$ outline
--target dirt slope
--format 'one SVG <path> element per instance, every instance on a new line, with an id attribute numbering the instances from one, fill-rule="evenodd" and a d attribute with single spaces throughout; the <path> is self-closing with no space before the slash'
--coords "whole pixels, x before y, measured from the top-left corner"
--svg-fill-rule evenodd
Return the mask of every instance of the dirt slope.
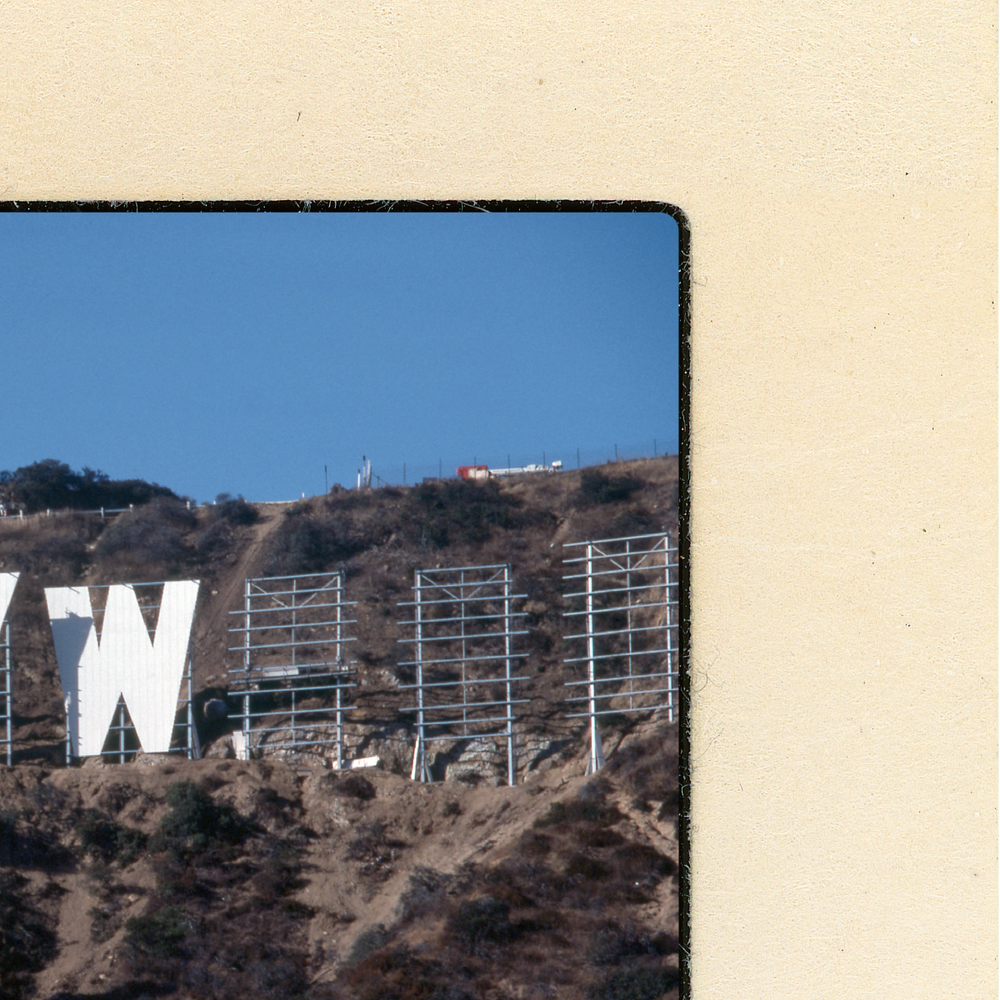
<path id="1" fill-rule="evenodd" d="M 488 489 L 452 484 L 336 494 L 285 506 L 233 504 L 193 511 L 160 500 L 108 524 L 74 515 L 0 527 L 0 569 L 22 571 L 11 614 L 15 653 L 15 766 L 0 773 L 0 965 L 0 995 L 58 1000 L 172 996 L 203 1000 L 237 997 L 450 1000 L 561 997 L 583 1000 L 645 1000 L 676 995 L 678 959 L 677 729 L 658 714 L 611 718 L 604 731 L 609 764 L 595 777 L 584 777 L 587 750 L 583 725 L 565 717 L 562 542 L 678 528 L 676 459 L 608 466 L 587 481 L 576 472 L 513 479 Z M 43 597 L 45 585 L 196 578 L 203 580 L 194 641 L 197 699 L 226 694 L 230 612 L 240 609 L 247 576 L 343 569 L 349 598 L 357 601 L 358 708 L 349 727 L 357 752 L 379 752 L 384 770 L 332 774 L 319 758 L 228 760 L 226 726 L 203 729 L 208 760 L 138 757 L 134 763 L 64 766 L 62 701 Z M 508 787 L 484 764 L 461 781 L 414 784 L 408 777 L 413 721 L 400 712 L 401 609 L 417 567 L 482 564 L 510 562 L 529 633 L 523 642 L 526 708 L 520 720 L 518 785 Z"/>
<path id="2" fill-rule="evenodd" d="M 34 852 L 28 896 L 38 908 L 46 906 L 57 947 L 35 978 L 38 997 L 240 996 L 309 997 L 441 996 L 449 982 L 466 997 L 590 996 L 617 971 L 666 969 L 656 996 L 672 995 L 678 956 L 676 801 L 674 729 L 646 725 L 627 737 L 618 753 L 623 764 L 588 780 L 581 760 L 548 768 L 515 788 L 478 788 L 457 783 L 426 785 L 378 771 L 349 776 L 320 771 L 303 775 L 281 763 L 161 760 L 129 765 L 92 765 L 76 770 L 23 767 L 0 772 L 9 838 Z M 257 832 L 233 851 L 195 853 L 176 867 L 152 840 L 171 811 L 165 800 L 169 787 L 190 780 L 255 824 Z M 85 822 L 87 816 L 151 838 L 134 858 L 101 855 Z M 184 915 L 177 950 L 161 954 L 129 933 L 129 919 L 149 927 L 168 908 Z M 260 951 L 278 968 L 295 968 L 292 991 L 267 985 L 267 973 L 247 958 Z M 469 925 L 469 909 L 485 899 L 502 911 L 496 927 Z M 257 926 L 268 912 L 280 915 L 278 926 Z M 285 852 L 275 886 L 273 865 L 276 849 Z"/>

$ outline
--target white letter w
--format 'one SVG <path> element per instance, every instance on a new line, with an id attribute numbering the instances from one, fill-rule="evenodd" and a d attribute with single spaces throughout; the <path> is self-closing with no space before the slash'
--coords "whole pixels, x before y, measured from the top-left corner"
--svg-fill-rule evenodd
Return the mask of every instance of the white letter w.
<path id="1" fill-rule="evenodd" d="M 168 752 L 198 593 L 198 580 L 164 583 L 154 639 L 151 643 L 134 590 L 130 585 L 110 586 L 99 644 L 87 588 L 46 588 L 45 592 L 66 707 L 70 754 L 82 757 L 100 755 L 120 696 L 124 698 L 144 752 L 152 753 Z"/>

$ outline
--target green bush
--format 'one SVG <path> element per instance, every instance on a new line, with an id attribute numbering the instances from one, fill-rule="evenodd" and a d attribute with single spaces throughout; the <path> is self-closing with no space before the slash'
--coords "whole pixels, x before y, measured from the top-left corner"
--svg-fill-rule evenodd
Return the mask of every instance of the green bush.
<path id="1" fill-rule="evenodd" d="M 14 508 L 21 508 L 27 513 L 48 509 L 63 509 L 92 510 L 102 508 L 123 508 L 133 504 L 144 504 L 157 497 L 177 498 L 169 488 L 139 480 L 114 481 L 103 472 L 85 467 L 77 473 L 66 464 L 53 459 L 46 459 L 13 471 L 0 471 L 0 485 Z"/>
<path id="2" fill-rule="evenodd" d="M 151 915 L 130 918 L 126 923 L 125 944 L 131 951 L 142 952 L 160 958 L 174 958 L 181 954 L 183 942 L 195 929 L 193 920 L 177 907 L 168 906 Z"/>
<path id="3" fill-rule="evenodd" d="M 99 859 L 106 864 L 116 861 L 123 866 L 130 864 L 139 857 L 146 847 L 147 837 L 142 831 L 123 827 L 102 817 L 96 810 L 87 810 L 76 824 L 75 829 L 85 854 Z"/>
<path id="4" fill-rule="evenodd" d="M 191 858 L 217 848 L 238 845 L 250 835 L 253 827 L 230 806 L 215 803 L 209 794 L 191 781 L 171 783 L 166 794 L 166 801 L 172 810 L 162 819 L 159 829 L 150 842 L 149 847 L 155 851 L 166 851 L 176 858 Z"/>

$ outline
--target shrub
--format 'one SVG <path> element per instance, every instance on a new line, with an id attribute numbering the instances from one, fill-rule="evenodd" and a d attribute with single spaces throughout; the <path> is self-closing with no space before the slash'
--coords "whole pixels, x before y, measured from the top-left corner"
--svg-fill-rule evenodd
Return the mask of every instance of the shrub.
<path id="1" fill-rule="evenodd" d="M 293 846 L 285 842 L 277 842 L 273 849 L 265 859 L 261 869 L 253 881 L 258 894 L 264 902 L 274 902 L 303 887 L 305 883 L 301 876 L 302 865 L 299 853 Z"/>
<path id="2" fill-rule="evenodd" d="M 22 508 L 28 513 L 48 509 L 76 509 L 119 508 L 146 503 L 156 497 L 177 497 L 169 488 L 137 480 L 114 481 L 105 473 L 85 467 L 79 472 L 74 471 L 66 464 L 53 459 L 46 459 L 10 472 L 0 472 L 0 481 L 13 506 Z"/>
<path id="3" fill-rule="evenodd" d="M 225 521 L 212 521 L 203 531 L 199 532 L 195 539 L 194 548 L 196 556 L 200 559 L 210 558 L 214 555 L 227 552 L 232 543 L 232 532 L 230 526 Z"/>
<path id="4" fill-rule="evenodd" d="M 89 560 L 89 553 L 83 538 L 70 535 L 50 535 L 42 538 L 34 545 L 11 553 L 11 564 L 18 570 L 46 576 L 47 583 L 70 583 L 76 580 L 83 572 Z"/>
<path id="5" fill-rule="evenodd" d="M 214 519 L 238 525 L 247 525 L 255 523 L 260 519 L 256 510 L 240 495 L 234 499 L 228 494 L 220 494 L 216 499 L 215 505 L 210 509 Z"/>
<path id="6" fill-rule="evenodd" d="M 662 854 L 650 845 L 635 843 L 628 843 L 617 851 L 615 855 L 619 870 L 628 879 L 651 878 L 658 881 L 677 872 L 677 865 L 671 858 Z"/>
<path id="7" fill-rule="evenodd" d="M 181 954 L 183 941 L 195 929 L 193 921 L 179 907 L 168 906 L 151 915 L 130 918 L 126 923 L 125 946 L 133 951 L 144 952 L 159 958 L 172 958 Z"/>
<path id="8" fill-rule="evenodd" d="M 607 805 L 599 798 L 581 798 L 569 801 L 561 800 L 552 803 L 546 813 L 534 821 L 533 826 L 538 829 L 562 823 L 578 824 L 583 823 L 611 824 L 622 817 L 616 807 Z"/>
<path id="9" fill-rule="evenodd" d="M 348 774 L 333 784 L 332 789 L 334 794 L 355 798 L 364 801 L 369 801 L 376 797 L 376 788 L 369 780 L 358 774 Z"/>
<path id="10" fill-rule="evenodd" d="M 309 982 L 300 964 L 286 956 L 275 956 L 252 962 L 245 970 L 245 994 L 257 1000 L 282 1000 L 301 997 Z"/>
<path id="11" fill-rule="evenodd" d="M 418 914 L 426 912 L 441 896 L 451 882 L 450 878 L 429 867 L 417 865 L 410 875 L 406 888 L 400 896 L 398 911 L 401 920 L 406 921 L 411 920 Z"/>
<path id="12" fill-rule="evenodd" d="M 677 942 L 664 933 L 652 934 L 647 930 L 628 924 L 608 924 L 595 932 L 591 939 L 588 957 L 593 964 L 599 966 L 617 965 L 626 959 L 642 956 L 656 956 L 669 954 L 677 951 Z"/>
<path id="13" fill-rule="evenodd" d="M 335 563 L 349 558 L 365 547 L 361 542 L 350 538 L 347 521 L 326 522 L 303 515 L 288 517 L 275 534 L 270 557 L 265 570 L 268 575 L 284 575 L 322 572 Z"/>
<path id="14" fill-rule="evenodd" d="M 581 474 L 578 500 L 583 504 L 601 504 L 626 501 L 644 485 L 643 481 L 631 474 L 616 476 L 608 476 L 599 468 L 587 468 Z"/>
<path id="15" fill-rule="evenodd" d="M 359 963 L 392 940 L 393 933 L 380 923 L 368 928 L 358 936 L 347 960 L 347 964 L 352 965 Z"/>
<path id="16" fill-rule="evenodd" d="M 116 823 L 105 819 L 95 810 L 87 810 L 77 823 L 75 828 L 84 852 L 90 856 L 98 858 L 106 864 L 116 861 L 124 867 L 138 858 L 146 847 L 147 837 L 142 831 L 123 827 Z"/>
<path id="17" fill-rule="evenodd" d="M 117 557 L 134 566 L 146 566 L 150 564 L 169 570 L 186 560 L 190 553 L 184 537 L 184 532 L 196 526 L 197 520 L 194 514 L 178 501 L 161 499 L 119 516 L 102 534 L 95 549 L 95 554 L 102 559 Z"/>
<path id="18" fill-rule="evenodd" d="M 514 935 L 514 929 L 509 920 L 509 904 L 493 896 L 487 895 L 474 900 L 463 901 L 459 906 L 452 920 L 452 929 L 470 951 L 476 951 L 483 943 L 500 943 L 510 940 Z"/>
<path id="19" fill-rule="evenodd" d="M 56 955 L 56 936 L 41 913 L 32 906 L 24 894 L 29 881 L 18 873 L 9 870 L 0 872 L 0 995 L 11 1000 L 29 996 L 32 992 L 31 974 L 41 970 Z"/>
<path id="20" fill-rule="evenodd" d="M 76 859 L 71 851 L 57 843 L 51 828 L 47 823 L 45 829 L 32 814 L 33 810 L 27 810 L 23 813 L 7 810 L 0 817 L 0 864 L 17 868 L 43 870 L 63 870 L 74 866 Z M 34 791 L 34 796 L 42 797 L 51 790 L 42 785 Z"/>
<path id="21" fill-rule="evenodd" d="M 88 911 L 91 918 L 90 936 L 95 943 L 103 943 L 109 940 L 115 933 L 120 925 L 117 906 L 95 906 Z"/>
<path id="22" fill-rule="evenodd" d="M 567 866 L 566 873 L 568 877 L 574 877 L 586 881 L 593 881 L 607 878 L 611 873 L 611 867 L 599 860 L 580 853 L 572 857 Z"/>
<path id="23" fill-rule="evenodd" d="M 406 846 L 403 842 L 387 837 L 387 828 L 383 823 L 360 824 L 356 829 L 356 836 L 349 842 L 346 854 L 348 859 L 362 862 L 360 871 L 362 875 L 375 877 L 379 879 L 388 878 L 394 870 L 393 866 L 396 859 L 397 850 Z"/>
<path id="24" fill-rule="evenodd" d="M 488 539 L 493 528 L 511 529 L 520 527 L 527 523 L 527 517 L 519 510 L 520 502 L 510 494 L 503 492 L 497 482 L 446 481 L 419 485 L 410 492 L 410 509 L 405 520 L 406 530 L 412 542 L 441 549 L 450 544 L 461 543 L 480 546 Z"/>
<path id="25" fill-rule="evenodd" d="M 218 847 L 238 845 L 252 832 L 251 826 L 230 806 L 215 803 L 207 792 L 189 780 L 170 784 L 165 799 L 172 810 L 162 820 L 158 831 L 150 843 L 151 850 L 165 850 L 176 858 L 189 858 Z"/>
<path id="26" fill-rule="evenodd" d="M 589 987 L 587 996 L 592 1000 L 655 1000 L 679 984 L 680 978 L 679 970 L 672 968 L 643 968 L 612 973 L 602 981 Z"/>

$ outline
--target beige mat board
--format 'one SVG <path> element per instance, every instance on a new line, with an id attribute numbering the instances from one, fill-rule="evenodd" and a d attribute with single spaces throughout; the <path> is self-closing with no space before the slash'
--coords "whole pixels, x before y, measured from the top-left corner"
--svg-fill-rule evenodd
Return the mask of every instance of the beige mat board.
<path id="1" fill-rule="evenodd" d="M 430 5 L 409 0 L 285 5 L 82 2 L 36 5 L 14 0 L 0 7 L 0 190 L 4 199 L 418 198 L 628 198 L 672 202 L 687 213 L 692 237 L 693 897 L 694 997 L 974 999 L 997 996 L 996 5 L 970 2 L 729 4 L 625 2 Z"/>

